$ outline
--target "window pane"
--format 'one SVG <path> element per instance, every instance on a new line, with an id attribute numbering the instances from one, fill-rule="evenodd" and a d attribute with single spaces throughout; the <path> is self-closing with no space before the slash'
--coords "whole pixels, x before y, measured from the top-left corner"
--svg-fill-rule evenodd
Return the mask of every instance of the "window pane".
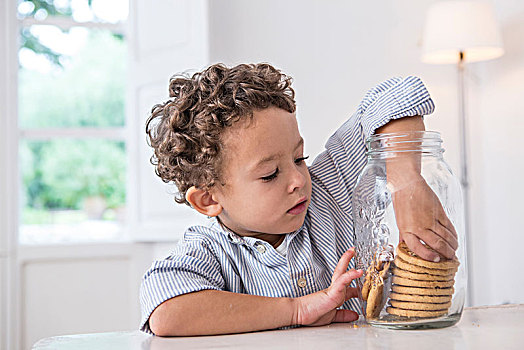
<path id="1" fill-rule="evenodd" d="M 18 0 L 18 14 L 19 18 L 33 17 L 38 20 L 44 20 L 49 16 L 64 16 L 69 17 L 78 22 L 98 22 L 115 23 L 125 21 L 128 16 L 128 0 L 28 0 Z"/>
<path id="2" fill-rule="evenodd" d="M 75 27 L 65 32 L 55 26 L 43 25 L 35 25 L 21 29 L 21 47 L 19 53 L 20 70 L 19 75 L 19 124 L 23 128 L 70 127 L 112 127 L 124 125 L 125 93 L 126 45 L 122 37 L 106 30 Z"/>
<path id="3" fill-rule="evenodd" d="M 49 141 L 21 141 L 20 146 L 22 197 L 20 236 L 20 242 L 24 244 L 88 241 L 114 239 L 120 237 L 125 207 L 125 169 L 126 159 L 124 142 L 101 140 L 75 140 L 61 139 Z"/>

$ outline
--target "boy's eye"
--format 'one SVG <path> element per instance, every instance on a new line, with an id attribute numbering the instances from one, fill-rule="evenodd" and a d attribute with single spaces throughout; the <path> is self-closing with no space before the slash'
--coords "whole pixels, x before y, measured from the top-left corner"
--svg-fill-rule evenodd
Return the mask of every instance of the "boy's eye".
<path id="1" fill-rule="evenodd" d="M 296 165 L 297 164 L 300 164 L 301 163 L 309 158 L 309 156 L 302 156 L 304 157 L 300 157 L 295 160 Z"/>
<path id="2" fill-rule="evenodd" d="M 264 182 L 268 182 L 276 178 L 279 171 L 278 167 L 273 173 L 267 176 L 261 177 L 261 178 Z"/>

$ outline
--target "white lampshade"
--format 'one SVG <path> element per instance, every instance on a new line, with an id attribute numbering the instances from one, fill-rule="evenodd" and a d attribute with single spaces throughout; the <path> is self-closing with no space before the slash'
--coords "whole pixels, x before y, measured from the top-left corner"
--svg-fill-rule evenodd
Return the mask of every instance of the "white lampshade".
<path id="1" fill-rule="evenodd" d="M 494 59 L 503 55 L 504 51 L 500 31 L 491 6 L 487 3 L 479 2 L 451 1 L 434 3 L 428 10 L 424 32 L 422 61 L 428 63 L 442 64 L 457 63 L 459 59 L 459 53 L 464 52 L 464 61 L 471 62 Z"/>

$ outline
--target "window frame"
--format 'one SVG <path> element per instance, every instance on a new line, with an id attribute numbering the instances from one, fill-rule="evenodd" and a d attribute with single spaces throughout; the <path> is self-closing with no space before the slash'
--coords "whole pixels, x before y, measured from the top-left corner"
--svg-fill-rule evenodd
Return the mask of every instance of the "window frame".
<path id="1" fill-rule="evenodd" d="M 167 98 L 167 89 L 169 77 L 176 73 L 198 71 L 210 65 L 209 51 L 208 0 L 159 1 L 147 2 L 129 0 L 129 12 L 127 20 L 117 25 L 97 23 L 95 24 L 120 30 L 126 38 L 127 48 L 127 73 L 125 105 L 125 127 L 120 130 L 120 136 L 116 136 L 114 129 L 45 129 L 39 128 L 23 129 L 12 136 L 18 149 L 18 143 L 25 135 L 36 140 L 54 136 L 84 139 L 102 137 L 115 137 L 126 144 L 126 205 L 125 222 L 118 242 L 150 243 L 175 242 L 183 237 L 187 226 L 207 223 L 204 216 L 186 206 L 174 203 L 172 196 L 173 187 L 164 183 L 154 174 L 154 170 L 149 161 L 152 151 L 146 144 L 145 120 L 153 105 Z M 15 40 L 19 35 L 20 23 L 31 24 L 51 24 L 55 21 L 62 26 L 70 26 L 78 22 L 48 17 L 45 22 L 32 19 L 17 19 L 16 5 L 10 5 L 10 21 L 15 23 L 11 35 Z M 18 46 L 16 41 L 12 46 L 15 60 L 11 68 L 15 76 L 12 88 L 17 89 L 18 56 Z M 172 31 L 172 13 L 179 13 L 179 31 L 174 35 Z M 18 188 L 20 175 L 17 168 L 16 178 L 10 191 L 20 194 L 12 188 Z M 18 216 L 15 227 L 14 244 L 18 246 Z M 12 118 L 19 118 L 16 110 Z M 111 239 L 99 243 L 112 243 Z M 71 244 L 87 244 L 83 241 Z M 80 24 L 91 26 L 88 22 Z M 19 130 L 17 126 L 10 130 Z"/>
<path id="2" fill-rule="evenodd" d="M 6 286 L 0 300 L 0 327 L 5 331 L 0 339 L 0 348 L 13 349 L 18 348 L 16 340 L 21 331 L 19 327 L 15 316 L 20 309 L 19 302 L 17 266 L 18 228 L 18 191 L 14 191 L 18 183 L 18 138 L 14 130 L 18 130 L 18 120 L 17 79 L 18 75 L 17 44 L 16 4 L 12 1 L 0 2 L 0 31 L 0 35 L 5 41 L 5 45 L 0 53 L 0 166 L 1 170 L 0 175 L 0 264 L 4 269 L 0 275 L 0 286 Z"/>
<path id="3" fill-rule="evenodd" d="M 173 242 L 183 237 L 185 213 L 179 213 L 176 208 L 180 206 L 170 202 L 167 212 L 156 207 L 155 217 L 145 217 L 142 209 L 151 204 L 143 200 L 142 194 L 161 188 L 160 198 L 168 197 L 165 184 L 154 184 L 143 175 L 154 172 L 147 158 L 140 149 L 146 147 L 144 128 L 146 110 L 138 108 L 145 103 L 150 108 L 149 95 L 154 94 L 154 102 L 166 94 L 168 78 L 171 74 L 188 69 L 200 70 L 209 64 L 208 23 L 208 0 L 159 1 L 149 2 L 129 0 L 129 16 L 124 26 L 128 52 L 125 115 L 125 127 L 119 136 L 125 138 L 127 162 L 126 207 L 127 215 L 122 244 L 105 241 L 87 243 L 57 244 L 28 246 L 19 244 L 19 191 L 20 179 L 18 147 L 22 135 L 37 138 L 58 136 L 62 137 L 95 138 L 101 135 L 111 137 L 113 130 L 91 130 L 88 135 L 69 129 L 54 130 L 26 129 L 20 131 L 18 124 L 18 59 L 20 22 L 17 18 L 17 2 L 9 0 L 0 2 L 0 18 L 5 19 L 0 24 L 0 36 L 6 40 L 5 50 L 0 51 L 0 179 L 0 262 L 7 262 L 7 274 L 0 274 L 0 283 L 7 284 L 7 295 L 1 295 L 0 306 L 0 324 L 6 336 L 0 337 L 0 349 L 22 349 L 24 331 L 24 268 L 30 263 L 44 263 L 48 261 L 61 261 L 66 265 L 69 259 L 100 259 L 109 261 L 122 258 L 128 259 L 132 267 L 132 284 L 129 290 L 135 290 L 137 278 L 154 257 L 164 256 Z M 159 14 L 169 20 L 174 12 L 181 13 L 187 38 L 170 43 L 173 34 L 162 28 L 171 26 L 169 21 L 157 19 Z M 146 35 L 139 35 L 139 29 L 148 31 Z M 147 51 L 152 45 L 154 52 Z"/>
<path id="4" fill-rule="evenodd" d="M 16 145 L 16 155 L 17 165 L 20 161 L 19 144 L 23 141 L 46 141 L 59 139 L 82 140 L 88 140 L 93 139 L 123 142 L 126 148 L 126 182 L 125 189 L 126 193 L 125 206 L 128 207 L 129 197 L 129 191 L 133 189 L 129 184 L 130 147 L 132 140 L 130 136 L 128 105 L 128 92 L 125 91 L 124 125 L 117 127 L 30 127 L 20 127 L 18 105 L 19 101 L 18 90 L 19 86 L 18 71 L 18 53 L 20 49 L 20 44 L 17 40 L 14 47 L 16 61 L 12 68 L 16 73 L 13 86 L 16 91 L 14 119 L 16 119 L 16 136 L 13 141 Z M 90 21 L 82 22 L 75 21 L 72 17 L 65 17 L 48 15 L 44 20 L 37 20 L 32 17 L 16 18 L 16 30 L 15 38 L 19 38 L 21 30 L 36 25 L 44 25 L 55 26 L 64 30 L 68 30 L 74 27 L 108 30 L 115 34 L 123 35 L 128 41 L 128 26 L 129 18 L 125 21 L 114 23 Z M 121 226 L 121 230 L 117 238 L 111 238 L 99 241 L 89 239 L 70 243 L 74 244 L 105 243 L 130 241 L 127 216 Z M 23 189 L 20 178 L 21 172 L 18 166 L 15 176 L 17 185 L 16 195 L 18 204 L 17 208 L 15 241 L 17 245 L 26 245 L 20 243 L 20 233 L 21 219 L 19 198 Z M 129 61 L 130 49 L 127 44 L 127 56 L 126 60 Z M 45 244 L 60 244 L 60 242 L 50 242 Z M 15 6 L 15 16 L 18 14 Z M 128 0 L 131 6 L 132 0 Z M 35 245 L 42 245 L 41 242 Z"/>

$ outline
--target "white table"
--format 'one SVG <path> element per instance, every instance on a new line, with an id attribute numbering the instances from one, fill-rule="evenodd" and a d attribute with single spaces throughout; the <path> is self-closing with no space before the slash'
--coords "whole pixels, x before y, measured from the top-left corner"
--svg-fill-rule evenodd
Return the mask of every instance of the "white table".
<path id="1" fill-rule="evenodd" d="M 121 350 L 205 349 L 219 348 L 224 349 L 313 349 L 317 350 L 338 349 L 436 349 L 440 350 L 455 349 L 524 349 L 524 305 L 505 305 L 488 307 L 466 308 L 461 319 L 455 326 L 433 330 L 394 330 L 374 328 L 359 321 L 354 324 L 336 324 L 320 327 L 304 327 L 286 330 L 278 330 L 231 335 L 196 337 L 162 338 L 148 335 L 138 331 L 61 336 L 42 339 L 35 344 L 33 349 L 44 350 L 79 350 L 88 349 L 107 350 Z"/>

